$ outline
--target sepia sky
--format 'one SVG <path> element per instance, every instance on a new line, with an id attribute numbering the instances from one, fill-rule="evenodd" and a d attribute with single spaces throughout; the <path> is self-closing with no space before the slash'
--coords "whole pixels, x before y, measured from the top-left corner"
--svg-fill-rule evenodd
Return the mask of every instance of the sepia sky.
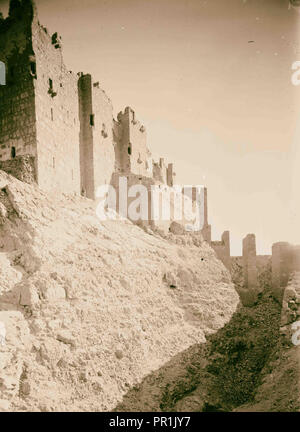
<path id="1" fill-rule="evenodd" d="M 175 163 L 178 184 L 204 184 L 208 186 L 209 220 L 212 225 L 213 238 L 218 239 L 223 231 L 229 229 L 231 233 L 232 256 L 241 253 L 242 238 L 248 233 L 256 233 L 258 253 L 269 253 L 272 243 L 278 241 L 300 242 L 300 211 L 298 187 L 300 183 L 300 88 L 291 84 L 292 63 L 300 59 L 300 42 L 298 28 L 300 8 L 291 8 L 287 0 L 86 0 L 37 0 L 40 22 L 52 32 L 57 31 L 62 36 L 65 61 L 69 69 L 91 73 L 113 101 L 115 115 L 126 106 L 131 106 L 147 128 L 149 146 L 155 158 L 162 156 Z M 7 2 L 0 0 L 0 10 L 7 11 Z"/>

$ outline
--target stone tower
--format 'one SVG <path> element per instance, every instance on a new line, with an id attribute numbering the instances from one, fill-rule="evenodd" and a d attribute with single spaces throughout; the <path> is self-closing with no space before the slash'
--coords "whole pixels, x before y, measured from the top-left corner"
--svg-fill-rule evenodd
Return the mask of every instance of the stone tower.
<path id="1" fill-rule="evenodd" d="M 67 70 L 63 62 L 60 37 L 56 34 L 50 36 L 46 28 L 40 25 L 38 21 L 36 8 L 32 0 L 11 0 L 8 17 L 0 22 L 0 60 L 4 62 L 6 66 L 7 76 L 6 85 L 0 87 L 0 162 L 6 161 L 28 155 L 32 157 L 36 180 L 41 187 L 47 190 L 52 189 L 68 192 L 80 192 L 79 138 L 78 99 L 77 76 Z"/>
<path id="2" fill-rule="evenodd" d="M 119 129 L 121 129 L 120 153 L 119 157 L 123 173 L 126 174 L 132 173 L 138 176 L 152 177 L 152 159 L 151 154 L 147 146 L 147 136 L 145 127 L 137 120 L 135 113 L 130 107 L 126 107 L 124 111 L 118 114 Z"/>
<path id="3" fill-rule="evenodd" d="M 36 63 L 32 43 L 32 24 L 35 18 L 36 12 L 32 1 L 25 1 L 21 4 L 17 1 L 10 1 L 9 15 L 7 19 L 0 19 L 0 60 L 5 64 L 6 80 L 5 86 L 0 86 L 0 161 L 7 160 L 18 155 L 30 154 L 36 157 L 36 132 L 34 102 L 35 95 L 34 82 L 36 75 Z"/>
<path id="4" fill-rule="evenodd" d="M 90 74 L 79 74 L 78 86 L 79 96 L 80 145 L 81 193 L 89 198 L 96 199 L 97 188 L 102 185 L 111 183 L 112 175 L 115 169 L 115 154 L 114 133 L 113 110 L 111 101 L 106 94 L 100 87 L 98 82 L 93 83 L 92 78 Z"/>

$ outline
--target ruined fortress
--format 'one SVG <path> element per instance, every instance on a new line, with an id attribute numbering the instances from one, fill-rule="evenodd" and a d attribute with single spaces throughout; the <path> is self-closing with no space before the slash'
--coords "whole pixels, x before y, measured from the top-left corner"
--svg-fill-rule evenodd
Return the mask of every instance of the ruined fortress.
<path id="1" fill-rule="evenodd" d="M 6 85 L 0 85 L 0 169 L 5 171 L 26 182 L 35 182 L 44 190 L 79 194 L 95 200 L 97 187 L 105 184 L 117 187 L 120 175 L 126 177 L 129 185 L 142 184 L 149 188 L 153 185 L 159 185 L 163 188 L 173 188 L 175 175 L 172 163 L 166 165 L 162 157 L 157 163 L 153 160 L 147 144 L 146 128 L 139 122 L 134 111 L 127 106 L 114 120 L 112 103 L 98 82 L 94 82 L 90 74 L 75 74 L 67 69 L 63 60 L 61 39 L 57 33 L 50 35 L 47 29 L 39 23 L 35 3 L 31 0 L 10 0 L 9 16 L 5 19 L 0 15 L 0 60 L 6 67 Z M 212 241 L 207 209 L 207 191 L 205 188 L 204 199 L 204 217 L 202 235 L 215 251 L 218 257 L 229 270 L 233 264 L 243 269 L 243 286 L 249 292 L 258 293 L 258 271 L 270 264 L 271 257 L 256 257 L 255 237 L 250 235 L 244 239 L 243 250 L 243 257 L 230 257 L 230 236 L 228 231 L 224 232 L 220 241 Z M 286 268 L 290 266 L 290 248 L 285 244 L 279 243 L 273 246 L 273 270 L 274 284 L 277 288 L 286 282 Z M 298 261 L 299 249 L 296 250 L 294 262 Z"/>
<path id="2" fill-rule="evenodd" d="M 1 110 L 0 115 L 0 159 L 2 167 L 6 168 L 5 162 L 27 156 L 27 163 L 32 165 L 32 175 L 41 188 L 85 195 L 94 200 L 97 186 L 112 183 L 114 174 L 131 175 L 156 181 L 172 186 L 174 177 L 172 164 L 166 166 L 162 158 L 158 163 L 153 162 L 148 148 L 145 128 L 137 119 L 134 111 L 128 107 L 114 119 L 111 100 L 90 75 L 81 73 L 75 74 L 67 69 L 63 61 L 61 39 L 57 34 L 49 35 L 47 29 L 39 24 L 36 8 L 33 2 L 29 0 L 16 1 L 11 0 L 8 18 L 0 21 L 0 59 L 7 67 L 7 84 L 0 87 Z M 19 160 L 19 169 L 22 164 Z"/>
<path id="3" fill-rule="evenodd" d="M 67 69 L 63 60 L 61 39 L 57 33 L 50 35 L 47 29 L 39 23 L 35 3 L 30 0 L 11 0 L 8 18 L 0 17 L 0 60 L 6 66 L 6 85 L 0 87 L 0 168 L 23 181 L 36 183 L 44 190 L 79 194 L 95 200 L 97 188 L 101 185 L 113 185 L 117 190 L 119 177 L 127 177 L 128 186 L 135 184 L 143 184 L 150 190 L 152 185 L 159 185 L 163 188 L 173 188 L 175 175 L 172 163 L 166 164 L 163 158 L 155 162 L 147 145 L 147 135 L 145 126 L 140 123 L 132 109 L 127 107 L 114 118 L 112 102 L 98 83 L 94 82 L 90 74 L 75 74 Z M 207 218 L 207 192 L 205 188 L 204 199 L 204 217 L 202 233 L 206 241 L 211 242 L 211 230 Z M 226 233 L 221 242 L 216 242 L 215 247 L 221 255 L 229 255 L 229 237 Z"/>

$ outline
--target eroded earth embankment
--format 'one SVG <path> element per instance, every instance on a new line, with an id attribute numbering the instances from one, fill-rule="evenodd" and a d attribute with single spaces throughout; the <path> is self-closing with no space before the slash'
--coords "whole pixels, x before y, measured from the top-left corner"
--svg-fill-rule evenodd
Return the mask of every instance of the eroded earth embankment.
<path id="1" fill-rule="evenodd" d="M 284 295 L 283 306 L 273 297 L 271 288 L 267 283 L 263 292 L 252 307 L 241 306 L 224 328 L 209 336 L 207 343 L 196 344 L 173 358 L 163 367 L 146 377 L 140 385 L 130 390 L 117 407 L 116 411 L 139 411 L 145 408 L 150 411 L 241 411 L 292 412 L 300 410 L 299 395 L 299 348 L 292 343 L 291 324 L 300 317 L 296 311 L 300 304 L 300 274 L 293 274 Z"/>
<path id="2" fill-rule="evenodd" d="M 84 198 L 44 193 L 36 187 L 22 183 L 0 171 L 0 320 L 5 330 L 5 340 L 0 345 L 0 410 L 33 411 L 111 410 L 121 401 L 123 396 L 146 377 L 184 350 L 206 340 L 206 336 L 215 332 L 229 321 L 236 309 L 239 299 L 228 272 L 216 257 L 212 249 L 197 235 L 176 236 L 171 234 L 164 238 L 151 231 L 146 232 L 128 221 L 112 221 L 100 222 L 96 216 L 95 203 Z"/>

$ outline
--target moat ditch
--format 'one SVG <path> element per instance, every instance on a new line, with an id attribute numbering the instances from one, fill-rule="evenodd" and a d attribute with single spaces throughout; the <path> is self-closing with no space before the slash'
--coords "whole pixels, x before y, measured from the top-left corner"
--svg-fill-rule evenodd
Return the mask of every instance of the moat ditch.
<path id="1" fill-rule="evenodd" d="M 281 306 L 273 297 L 270 290 L 266 289 L 259 297 L 256 303 L 251 307 L 242 306 L 235 312 L 230 321 L 216 333 L 208 336 L 206 344 L 197 344 L 173 358 L 164 366 L 146 377 L 140 384 L 129 391 L 115 410 L 120 411 L 190 411 L 206 412 L 211 411 L 295 411 L 299 410 L 298 401 L 298 365 L 292 346 L 280 336 L 280 320 Z"/>

